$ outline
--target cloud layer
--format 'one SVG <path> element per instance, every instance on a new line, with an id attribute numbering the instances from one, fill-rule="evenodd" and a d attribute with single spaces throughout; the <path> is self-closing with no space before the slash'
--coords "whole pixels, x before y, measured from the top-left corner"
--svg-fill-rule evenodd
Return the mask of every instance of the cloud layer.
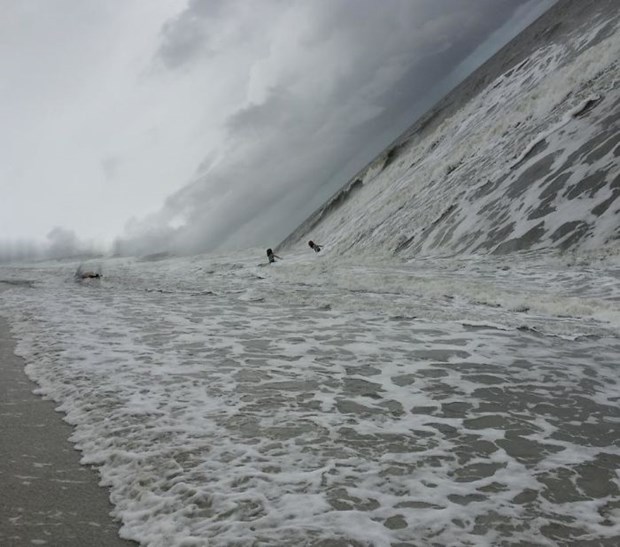
<path id="1" fill-rule="evenodd" d="M 224 246 L 275 245 L 437 98 L 437 86 L 498 29 L 507 37 L 553 0 L 393 0 L 387 4 L 370 0 L 274 0 L 262 2 L 194 0 L 184 3 L 155 0 L 147 7 L 136 0 L 113 0 L 103 6 L 61 0 L 60 6 L 11 8 L 0 29 L 18 55 L 11 56 L 0 46 L 0 67 L 18 79 L 12 90 L 0 87 L 0 102 L 14 135 L 2 140 L 0 183 L 9 203 L 0 226 L 4 232 L 26 238 L 48 233 L 52 226 L 60 225 L 76 231 L 79 238 L 109 240 L 123 230 L 116 242 L 116 251 L 140 254 L 165 250 L 197 252 Z"/>
<path id="2" fill-rule="evenodd" d="M 359 1 L 273 2 L 256 11 L 256 5 L 243 2 L 208 3 L 192 0 L 185 11 L 164 26 L 158 58 L 169 72 L 190 72 L 225 58 L 243 91 L 230 106 L 222 127 L 222 139 L 214 159 L 206 162 L 191 182 L 169 197 L 161 211 L 132 226 L 129 235 L 118 248 L 130 252 L 147 252 L 156 240 L 160 246 L 187 252 L 210 250 L 218 246 L 272 245 L 282 238 L 331 193 L 411 122 L 413 107 L 490 34 L 508 20 L 520 4 L 511 1 L 481 0 L 454 3 L 448 0 L 394 1 L 387 6 L 372 0 Z M 235 58 L 246 60 L 236 65 Z"/>

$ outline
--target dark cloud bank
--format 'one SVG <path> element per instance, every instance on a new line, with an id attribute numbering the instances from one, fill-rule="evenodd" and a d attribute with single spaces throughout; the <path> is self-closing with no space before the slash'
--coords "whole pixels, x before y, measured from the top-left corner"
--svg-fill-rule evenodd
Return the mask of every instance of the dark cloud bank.
<path id="1" fill-rule="evenodd" d="M 313 210 L 420 115 L 421 106 L 430 106 L 428 92 L 490 35 L 509 20 L 526 1 L 502 0 L 472 0 L 455 3 L 450 0 L 397 1 L 388 4 L 370 1 L 312 2 L 311 6 L 276 2 L 267 9 L 299 10 L 304 22 L 298 33 L 304 69 L 284 66 L 271 81 L 261 101 L 243 105 L 228 119 L 225 156 L 213 166 L 206 159 L 194 180 L 167 199 L 161 211 L 129 226 L 126 236 L 116 241 L 116 253 L 139 254 L 169 250 L 187 253 L 207 251 L 220 247 L 270 245 L 286 236 Z M 192 1 L 185 12 L 164 27 L 158 58 L 169 71 L 185 70 L 209 56 L 219 55 L 213 33 L 222 20 L 230 23 L 231 14 L 239 9 L 239 3 Z M 244 15 L 237 13 L 239 27 L 245 27 Z"/>

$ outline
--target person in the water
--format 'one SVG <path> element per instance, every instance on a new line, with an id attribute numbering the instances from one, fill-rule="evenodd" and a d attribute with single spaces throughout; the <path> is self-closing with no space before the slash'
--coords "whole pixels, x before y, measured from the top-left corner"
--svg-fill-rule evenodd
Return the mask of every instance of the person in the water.
<path id="1" fill-rule="evenodd" d="M 282 260 L 280 259 L 282 258 L 275 254 L 271 248 L 270 248 L 266 251 L 269 262 L 270 263 L 274 263 L 276 260 L 276 258 Z"/>
<path id="2" fill-rule="evenodd" d="M 308 243 L 308 244 L 316 253 L 320 252 L 322 247 L 311 240 Z"/>
<path id="3" fill-rule="evenodd" d="M 74 275 L 76 280 L 97 279 L 101 279 L 102 275 L 100 271 L 90 270 L 83 270 L 81 265 L 80 265 Z"/>

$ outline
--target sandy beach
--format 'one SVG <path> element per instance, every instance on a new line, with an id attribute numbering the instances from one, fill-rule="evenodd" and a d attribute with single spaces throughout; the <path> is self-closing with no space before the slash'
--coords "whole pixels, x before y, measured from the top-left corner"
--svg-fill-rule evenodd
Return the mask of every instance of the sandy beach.
<path id="1" fill-rule="evenodd" d="M 0 516 L 0 544 L 6 547 L 32 545 L 77 546 L 128 546 L 137 544 L 118 538 L 119 523 L 110 516 L 112 506 L 108 499 L 108 490 L 98 486 L 97 471 L 79 464 L 80 455 L 68 440 L 72 429 L 55 410 L 55 403 L 33 394 L 36 385 L 24 374 L 24 361 L 14 354 L 14 341 L 11 337 L 8 323 L 0 317 L 0 401 L 2 417 L 0 424 Z"/>

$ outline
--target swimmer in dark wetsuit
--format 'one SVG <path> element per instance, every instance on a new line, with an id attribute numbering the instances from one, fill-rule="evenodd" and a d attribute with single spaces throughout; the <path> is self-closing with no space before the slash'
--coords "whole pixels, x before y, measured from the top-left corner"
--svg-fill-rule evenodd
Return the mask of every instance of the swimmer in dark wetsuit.
<path id="1" fill-rule="evenodd" d="M 80 265 L 74 275 L 75 279 L 79 281 L 89 279 L 98 279 L 102 278 L 101 272 L 93 270 L 83 270 L 81 265 Z"/>
<path id="2" fill-rule="evenodd" d="M 321 251 L 321 246 L 315 243 L 311 240 L 308 243 L 309 246 L 317 253 Z"/>
<path id="3" fill-rule="evenodd" d="M 281 259 L 282 258 L 277 255 L 276 256 L 271 248 L 268 248 L 266 252 L 269 262 L 270 263 L 274 263 L 276 258 L 279 259 Z"/>

